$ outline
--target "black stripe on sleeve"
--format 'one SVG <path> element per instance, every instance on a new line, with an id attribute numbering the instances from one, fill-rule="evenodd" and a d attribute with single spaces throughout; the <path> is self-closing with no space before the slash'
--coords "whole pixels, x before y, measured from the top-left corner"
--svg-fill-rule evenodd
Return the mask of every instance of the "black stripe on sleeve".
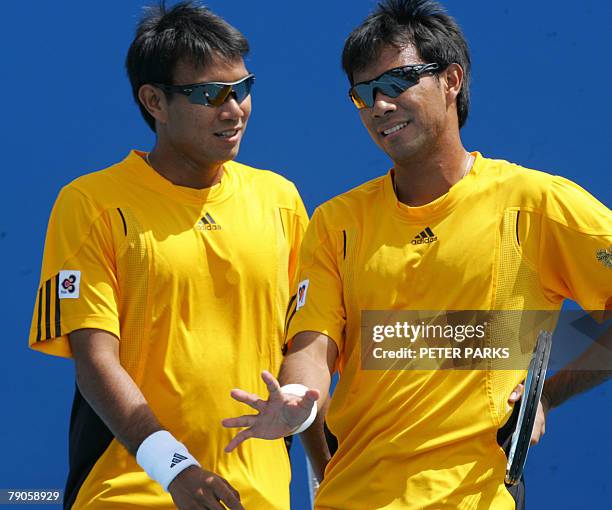
<path id="1" fill-rule="evenodd" d="M 291 321 L 295 314 L 297 310 L 297 305 L 289 317 L 286 323 L 285 332 L 285 336 L 287 335 L 288 331 Z"/>
<path id="2" fill-rule="evenodd" d="M 343 258 L 345 261 L 346 257 L 347 239 L 346 232 L 347 231 L 343 230 Z"/>
<path id="3" fill-rule="evenodd" d="M 282 348 L 282 353 L 284 357 L 287 354 L 288 350 L 288 341 L 287 336 L 289 328 L 291 321 L 297 310 L 297 306 L 296 306 L 291 314 L 288 319 L 286 324 L 284 336 L 285 336 L 285 340 L 283 345 Z"/>
<path id="4" fill-rule="evenodd" d="M 293 295 L 289 303 L 286 314 L 284 336 L 284 343 L 282 347 L 282 352 L 283 356 L 287 354 L 288 348 L 287 339 L 287 335 L 290 323 L 297 310 L 297 304 L 295 301 L 297 297 L 297 293 Z M 290 313 L 292 307 L 293 307 L 293 311 Z"/>
<path id="5" fill-rule="evenodd" d="M 520 246 L 519 231 L 519 227 L 520 209 L 517 213 L 516 222 L 516 237 L 518 245 Z"/>
<path id="6" fill-rule="evenodd" d="M 282 216 L 281 211 L 281 209 L 278 210 L 279 214 L 280 224 L 281 224 L 283 235 L 286 240 L 287 237 L 284 225 Z"/>
<path id="7" fill-rule="evenodd" d="M 40 342 L 41 340 L 42 316 L 42 293 L 43 291 L 42 284 L 39 289 L 37 303 L 38 309 L 37 316 L 38 314 L 37 321 L 37 333 L 36 342 Z"/>
<path id="8" fill-rule="evenodd" d="M 124 231 L 124 235 L 127 236 L 127 226 L 125 218 L 120 208 L 117 208 L 117 210 L 121 218 L 123 225 Z"/>
<path id="9" fill-rule="evenodd" d="M 287 307 L 287 308 L 285 316 L 285 329 L 287 329 L 287 323 L 289 312 L 290 314 L 291 307 L 295 300 L 297 296 L 297 294 L 294 294 L 291 298 Z"/>
<path id="10" fill-rule="evenodd" d="M 51 338 L 51 315 L 50 311 L 51 291 L 51 278 L 45 282 L 45 340 Z"/>
<path id="11" fill-rule="evenodd" d="M 59 298 L 59 272 L 55 277 L 55 337 L 58 338 L 61 336 L 61 317 L 60 304 L 61 302 Z"/>

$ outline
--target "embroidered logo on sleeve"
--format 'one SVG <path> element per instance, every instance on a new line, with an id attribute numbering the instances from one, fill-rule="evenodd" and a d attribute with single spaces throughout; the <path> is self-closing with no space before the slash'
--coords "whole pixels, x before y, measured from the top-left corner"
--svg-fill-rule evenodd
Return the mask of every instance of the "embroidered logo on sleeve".
<path id="1" fill-rule="evenodd" d="M 597 260 L 601 262 L 602 264 L 608 268 L 612 269 L 612 245 L 610 248 L 606 249 L 601 249 L 597 250 L 596 256 Z"/>
<path id="2" fill-rule="evenodd" d="M 63 270 L 59 272 L 59 286 L 58 291 L 59 299 L 74 299 L 79 298 L 80 290 L 80 286 L 81 272 L 77 270 Z"/>
<path id="3" fill-rule="evenodd" d="M 298 310 L 306 304 L 307 292 L 309 284 L 309 280 L 307 279 L 299 283 L 297 294 L 297 298 L 296 311 Z"/>

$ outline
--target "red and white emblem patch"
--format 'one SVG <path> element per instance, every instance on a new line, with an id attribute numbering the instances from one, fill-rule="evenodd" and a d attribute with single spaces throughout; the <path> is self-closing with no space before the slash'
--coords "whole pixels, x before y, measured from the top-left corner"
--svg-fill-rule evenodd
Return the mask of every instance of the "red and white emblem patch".
<path id="1" fill-rule="evenodd" d="M 59 272 L 59 278 L 58 295 L 59 299 L 75 299 L 79 298 L 80 290 L 80 286 L 81 272 L 77 270 L 63 270 Z"/>
<path id="2" fill-rule="evenodd" d="M 297 294 L 297 298 L 296 311 L 305 305 L 307 296 L 307 292 L 309 284 L 309 280 L 308 279 L 301 281 L 298 287 Z"/>

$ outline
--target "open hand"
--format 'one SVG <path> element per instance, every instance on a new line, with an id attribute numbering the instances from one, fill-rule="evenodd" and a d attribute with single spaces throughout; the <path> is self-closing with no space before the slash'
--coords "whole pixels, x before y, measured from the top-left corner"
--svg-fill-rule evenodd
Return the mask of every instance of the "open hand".
<path id="1" fill-rule="evenodd" d="M 231 394 L 232 398 L 247 405 L 256 410 L 257 414 L 224 419 L 221 424 L 227 428 L 247 428 L 237 434 L 224 449 L 227 453 L 231 452 L 244 441 L 250 438 L 276 439 L 292 434 L 309 416 L 314 404 L 319 398 L 319 391 L 314 389 L 308 390 L 303 397 L 291 394 L 286 394 L 282 392 L 278 381 L 269 371 L 263 371 L 261 376 L 267 387 L 269 393 L 268 400 L 263 400 L 257 395 L 238 389 L 232 390 Z"/>

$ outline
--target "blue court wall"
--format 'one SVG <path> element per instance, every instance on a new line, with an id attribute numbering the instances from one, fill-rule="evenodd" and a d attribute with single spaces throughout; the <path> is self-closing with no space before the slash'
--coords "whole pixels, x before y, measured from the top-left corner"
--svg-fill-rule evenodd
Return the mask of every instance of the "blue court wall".
<path id="1" fill-rule="evenodd" d="M 47 488 L 63 486 L 66 469 L 66 435 L 74 382 L 71 362 L 41 355 L 27 350 L 27 333 L 32 313 L 47 218 L 60 187 L 82 173 L 100 169 L 122 158 L 133 147 L 148 150 L 154 141 L 132 100 L 122 63 L 143 3 L 136 0 L 32 2 L 3 2 L 0 44 L 3 50 L 0 139 L 3 160 L 0 213 L 0 311 L 3 325 L 3 354 L 0 360 L 1 444 L 0 488 Z M 562 2 L 552 0 L 491 2 L 450 0 L 444 3 L 463 27 L 471 47 L 473 63 L 472 108 L 463 135 L 466 148 L 571 178 L 610 206 L 612 194 L 609 160 L 612 68 L 610 63 L 612 3 L 600 1 Z M 244 32 L 253 47 L 246 64 L 257 76 L 251 121 L 238 159 L 253 166 L 276 170 L 296 183 L 310 212 L 321 202 L 389 169 L 389 160 L 371 142 L 347 96 L 347 83 L 338 63 L 344 38 L 375 5 L 370 0 L 290 2 L 286 1 L 232 2 L 209 0 L 208 5 Z M 577 398 L 550 414 L 545 439 L 530 452 L 527 470 L 528 508 L 612 508 L 611 456 L 612 388 L 610 383 Z M 307 509 L 303 454 L 298 447 L 294 452 L 293 509 Z"/>

